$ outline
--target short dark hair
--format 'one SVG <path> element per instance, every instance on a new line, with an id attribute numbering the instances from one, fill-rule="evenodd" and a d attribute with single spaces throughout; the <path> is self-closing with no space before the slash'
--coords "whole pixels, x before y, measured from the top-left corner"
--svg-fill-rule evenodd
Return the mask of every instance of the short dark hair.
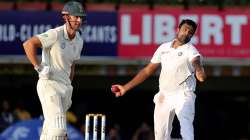
<path id="1" fill-rule="evenodd" d="M 192 27 L 194 31 L 194 34 L 197 28 L 197 26 L 196 22 L 192 21 L 194 20 L 188 19 L 184 19 L 180 22 L 179 27 L 180 29 L 183 24 L 187 24 L 191 26 L 192 26 Z"/>

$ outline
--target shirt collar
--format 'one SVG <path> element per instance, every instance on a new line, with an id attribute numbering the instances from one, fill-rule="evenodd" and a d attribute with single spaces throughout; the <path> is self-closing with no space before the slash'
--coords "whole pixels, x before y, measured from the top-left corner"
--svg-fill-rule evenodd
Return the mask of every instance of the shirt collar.
<path id="1" fill-rule="evenodd" d="M 171 45 L 170 48 L 175 49 L 182 48 L 186 46 L 189 42 L 182 45 L 176 48 L 173 48 L 173 44 L 175 41 L 175 39 L 171 41 Z"/>
<path id="2" fill-rule="evenodd" d="M 70 40 L 67 32 L 66 25 L 65 23 L 63 29 L 64 27 L 63 31 L 64 29 L 64 38 L 68 40 Z M 77 31 L 75 37 L 70 41 L 75 41 L 77 37 Z"/>
<path id="3" fill-rule="evenodd" d="M 64 31 L 64 38 L 68 40 L 69 40 L 68 33 L 67 32 L 66 25 L 65 23 L 63 27 Z"/>

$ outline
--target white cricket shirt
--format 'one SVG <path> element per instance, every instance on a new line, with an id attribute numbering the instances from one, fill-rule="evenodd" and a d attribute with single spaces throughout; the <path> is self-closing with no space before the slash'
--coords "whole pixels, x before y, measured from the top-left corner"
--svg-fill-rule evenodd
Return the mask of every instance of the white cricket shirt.
<path id="1" fill-rule="evenodd" d="M 51 29 L 44 33 L 37 35 L 37 36 L 41 42 L 42 46 L 42 63 L 46 64 L 46 65 L 50 66 L 50 72 L 48 76 L 45 76 L 39 75 L 40 78 L 43 78 L 57 81 L 61 82 L 65 84 L 71 84 L 70 76 L 71 68 L 72 65 L 74 61 L 80 59 L 81 52 L 83 47 L 83 41 L 80 34 L 77 31 L 75 38 L 72 40 L 69 39 L 66 29 L 66 25 L 65 25 L 52 29 Z"/>
<path id="2" fill-rule="evenodd" d="M 201 56 L 199 52 L 197 50 L 192 44 L 188 43 L 178 47 L 176 49 L 172 47 L 172 45 L 173 41 L 165 43 L 161 44 L 154 54 L 151 60 L 151 63 L 161 63 L 161 67 L 162 67 L 159 80 L 159 87 L 160 91 L 172 92 L 177 90 L 194 91 L 196 86 L 196 80 L 194 74 L 194 67 L 193 67 L 191 62 L 194 57 Z"/>

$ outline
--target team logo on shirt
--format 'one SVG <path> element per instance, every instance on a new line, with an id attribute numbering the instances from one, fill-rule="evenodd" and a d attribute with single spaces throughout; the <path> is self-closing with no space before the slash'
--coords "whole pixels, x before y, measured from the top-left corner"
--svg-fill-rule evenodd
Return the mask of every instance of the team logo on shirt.
<path id="1" fill-rule="evenodd" d="M 184 54 L 182 52 L 178 52 L 178 56 L 182 56 Z"/>
<path id="2" fill-rule="evenodd" d="M 64 42 L 60 45 L 60 46 L 63 50 L 66 46 Z"/>

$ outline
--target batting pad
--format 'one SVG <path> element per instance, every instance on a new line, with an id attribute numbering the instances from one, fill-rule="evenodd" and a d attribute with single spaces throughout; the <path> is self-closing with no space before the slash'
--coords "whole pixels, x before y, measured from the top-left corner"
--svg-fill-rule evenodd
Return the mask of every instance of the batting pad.
<path id="1" fill-rule="evenodd" d="M 66 136 L 66 130 L 65 129 L 55 128 L 54 129 L 50 129 L 47 136 L 46 140 L 64 140 L 64 139 Z"/>

